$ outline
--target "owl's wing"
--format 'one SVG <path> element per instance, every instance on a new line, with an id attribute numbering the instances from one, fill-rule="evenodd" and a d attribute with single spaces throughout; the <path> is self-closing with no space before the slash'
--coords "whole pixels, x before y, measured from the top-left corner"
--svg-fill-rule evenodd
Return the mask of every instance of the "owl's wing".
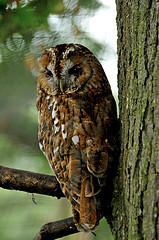
<path id="1" fill-rule="evenodd" d="M 103 101 L 100 102 L 96 104 L 95 103 L 93 121 L 90 121 L 91 129 L 91 133 L 87 132 L 90 137 L 88 137 L 86 142 L 87 162 L 87 166 L 89 171 L 95 176 L 100 178 L 105 176 L 108 168 L 108 167 L 112 165 L 110 164 L 114 159 L 114 158 L 117 153 L 117 144 L 116 140 L 117 132 L 117 127 L 116 106 L 115 101 L 112 95 L 111 95 L 104 97 Z"/>

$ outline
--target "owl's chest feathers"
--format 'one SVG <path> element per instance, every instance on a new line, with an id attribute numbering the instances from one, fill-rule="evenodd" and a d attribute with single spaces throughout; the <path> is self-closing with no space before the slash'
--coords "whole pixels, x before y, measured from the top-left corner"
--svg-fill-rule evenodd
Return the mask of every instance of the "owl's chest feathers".
<path id="1" fill-rule="evenodd" d="M 103 130 L 101 122 L 99 128 L 97 127 L 98 123 L 102 118 L 97 121 L 97 115 L 99 115 L 99 103 L 97 104 L 92 101 L 88 101 L 88 98 L 75 96 L 71 97 L 69 95 L 51 96 L 47 95 L 44 100 L 44 97 L 39 110 L 39 142 L 44 146 L 40 148 L 46 149 L 51 148 L 54 153 L 60 152 L 62 154 L 66 154 L 72 152 L 79 147 L 82 149 L 86 149 L 87 140 L 92 137 L 96 135 L 100 135 Z"/>

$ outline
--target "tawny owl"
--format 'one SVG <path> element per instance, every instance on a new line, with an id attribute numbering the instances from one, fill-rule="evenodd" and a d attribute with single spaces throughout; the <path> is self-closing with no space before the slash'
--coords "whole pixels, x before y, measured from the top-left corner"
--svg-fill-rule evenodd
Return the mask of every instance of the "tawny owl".
<path id="1" fill-rule="evenodd" d="M 97 227 L 102 216 L 100 201 L 97 200 L 105 181 L 111 165 L 114 160 L 114 154 L 116 150 L 116 127 L 117 121 L 116 110 L 116 106 L 109 83 L 101 65 L 94 55 L 85 47 L 79 44 L 62 44 L 46 50 L 39 60 L 37 72 L 38 79 L 37 90 L 38 92 L 37 105 L 39 121 L 39 145 L 49 162 L 59 182 L 63 192 L 72 204 L 75 222 L 79 231 L 92 231 Z"/>

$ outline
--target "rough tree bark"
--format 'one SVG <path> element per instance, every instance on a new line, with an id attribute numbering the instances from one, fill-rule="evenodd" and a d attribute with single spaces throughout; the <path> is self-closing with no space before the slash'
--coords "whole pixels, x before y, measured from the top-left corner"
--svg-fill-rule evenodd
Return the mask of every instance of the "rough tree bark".
<path id="1" fill-rule="evenodd" d="M 116 0 L 117 12 L 118 46 L 118 75 L 119 97 L 120 127 L 121 154 L 119 162 L 118 175 L 115 181 L 114 197 L 112 203 L 112 218 L 111 225 L 116 240 L 159 240 L 159 110 L 159 80 L 158 76 L 159 70 L 158 22 L 159 18 L 159 1 L 155 0 Z"/>

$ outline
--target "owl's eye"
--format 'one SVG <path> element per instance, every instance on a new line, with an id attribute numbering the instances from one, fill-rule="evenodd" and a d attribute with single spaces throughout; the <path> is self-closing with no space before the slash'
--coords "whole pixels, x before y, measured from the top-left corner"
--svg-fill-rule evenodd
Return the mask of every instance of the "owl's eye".
<path id="1" fill-rule="evenodd" d="M 76 66 L 73 67 L 69 69 L 69 74 L 75 75 L 75 76 L 79 75 L 79 74 L 81 71 L 81 67 L 76 65 Z"/>
<path id="2" fill-rule="evenodd" d="M 46 71 L 47 76 L 52 77 L 53 77 L 53 75 L 51 71 L 47 69 L 47 73 Z"/>

